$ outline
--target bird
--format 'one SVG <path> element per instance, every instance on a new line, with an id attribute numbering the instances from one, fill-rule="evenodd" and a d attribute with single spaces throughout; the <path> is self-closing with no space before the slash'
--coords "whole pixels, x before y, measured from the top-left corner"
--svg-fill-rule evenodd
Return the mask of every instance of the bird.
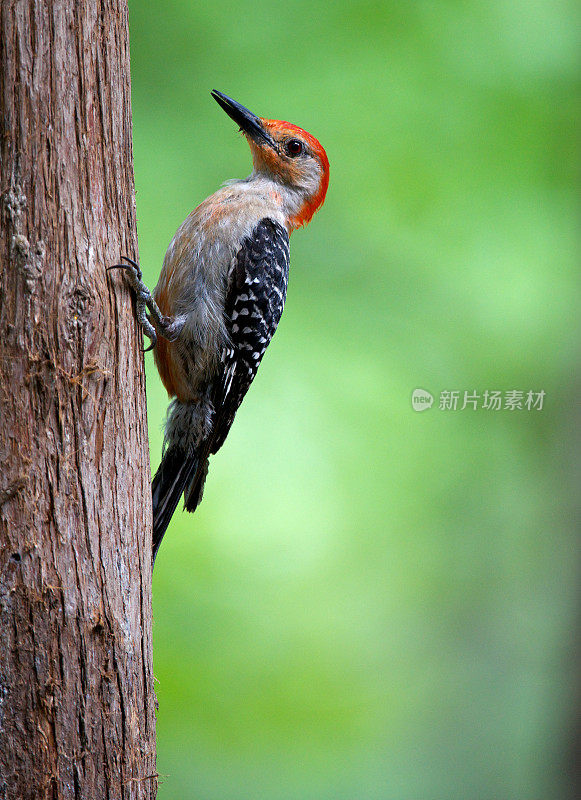
<path id="1" fill-rule="evenodd" d="M 261 118 L 218 90 L 211 91 L 212 97 L 237 125 L 250 146 L 253 168 L 247 178 L 230 180 L 195 208 L 179 227 L 166 252 L 159 280 L 152 294 L 144 283 L 138 263 L 125 256 L 109 269 L 121 268 L 136 295 L 136 316 L 149 340 L 159 374 L 171 400 L 167 414 L 162 459 L 152 482 L 153 520 L 152 556 L 154 564 L 161 541 L 182 495 L 186 511 L 195 512 L 202 498 L 210 457 L 222 447 L 239 407 L 256 374 L 265 351 L 279 323 L 285 303 L 289 271 L 289 234 L 308 223 L 324 202 L 329 184 L 329 162 L 324 148 L 312 134 L 286 121 Z"/>

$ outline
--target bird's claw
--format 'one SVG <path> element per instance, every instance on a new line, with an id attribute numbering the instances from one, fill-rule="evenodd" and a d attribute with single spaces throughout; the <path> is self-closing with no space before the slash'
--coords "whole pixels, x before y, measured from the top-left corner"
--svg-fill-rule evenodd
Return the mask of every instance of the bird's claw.
<path id="1" fill-rule="evenodd" d="M 135 269 L 138 279 L 141 280 L 142 274 L 139 264 L 132 259 L 122 254 L 121 259 L 128 262 L 129 267 L 133 267 Z"/>
<path id="2" fill-rule="evenodd" d="M 148 288 L 142 281 L 142 273 L 138 263 L 126 256 L 121 256 L 121 259 L 129 263 L 119 263 L 107 268 L 107 272 L 114 269 L 123 269 L 128 282 L 134 291 L 136 299 L 136 315 L 139 323 L 145 335 L 150 339 L 151 345 L 142 352 L 147 352 L 155 347 L 157 340 L 157 334 L 155 328 L 147 314 L 148 308 L 154 320 L 159 320 L 162 316 Z"/>
<path id="3" fill-rule="evenodd" d="M 158 307 L 150 291 L 142 280 L 142 273 L 137 263 L 126 256 L 120 257 L 129 263 L 119 263 L 107 268 L 107 272 L 113 269 L 123 269 L 128 282 L 135 293 L 136 307 L 136 315 L 144 333 L 151 340 L 151 344 L 142 352 L 148 352 L 154 348 L 157 342 L 158 334 L 168 341 L 175 341 L 184 326 L 185 318 L 165 316 Z"/>

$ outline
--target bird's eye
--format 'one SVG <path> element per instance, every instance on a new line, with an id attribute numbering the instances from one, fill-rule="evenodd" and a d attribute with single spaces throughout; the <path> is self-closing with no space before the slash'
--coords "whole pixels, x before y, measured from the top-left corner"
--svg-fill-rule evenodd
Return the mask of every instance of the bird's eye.
<path id="1" fill-rule="evenodd" d="M 300 155 L 303 151 L 303 145 L 301 141 L 297 139 L 291 139 L 286 142 L 285 147 L 286 153 L 291 157 L 296 157 Z"/>

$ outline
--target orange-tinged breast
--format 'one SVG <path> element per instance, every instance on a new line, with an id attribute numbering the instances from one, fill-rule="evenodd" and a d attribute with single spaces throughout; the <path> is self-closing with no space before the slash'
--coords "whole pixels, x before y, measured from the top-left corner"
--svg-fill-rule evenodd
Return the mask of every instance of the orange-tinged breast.
<path id="1" fill-rule="evenodd" d="M 170 397 L 172 397 L 178 394 L 178 376 L 175 362 L 172 357 L 173 343 L 166 340 L 162 336 L 158 335 L 157 341 L 154 351 L 154 359 L 162 381 Z M 169 316 L 171 315 L 171 308 L 168 296 L 167 287 L 168 278 L 172 276 L 164 269 L 155 293 L 155 300 L 162 314 Z"/>
<path id="2" fill-rule="evenodd" d="M 154 351 L 154 357 L 162 382 L 171 398 L 177 394 L 172 366 L 171 347 L 171 343 L 159 336 Z"/>

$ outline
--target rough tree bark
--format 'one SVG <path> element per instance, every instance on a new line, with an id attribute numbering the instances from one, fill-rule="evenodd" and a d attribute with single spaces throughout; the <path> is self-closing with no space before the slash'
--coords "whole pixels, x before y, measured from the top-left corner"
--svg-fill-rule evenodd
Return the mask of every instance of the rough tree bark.
<path id="1" fill-rule="evenodd" d="M 143 367 L 140 338 L 133 321 L 131 296 L 117 271 L 108 282 L 104 269 L 122 254 L 137 255 L 132 155 L 127 8 L 125 0 L 2 0 L 0 7 L 0 206 L 0 800 L 153 798 L 156 792 L 151 627 L 151 517 Z"/>

